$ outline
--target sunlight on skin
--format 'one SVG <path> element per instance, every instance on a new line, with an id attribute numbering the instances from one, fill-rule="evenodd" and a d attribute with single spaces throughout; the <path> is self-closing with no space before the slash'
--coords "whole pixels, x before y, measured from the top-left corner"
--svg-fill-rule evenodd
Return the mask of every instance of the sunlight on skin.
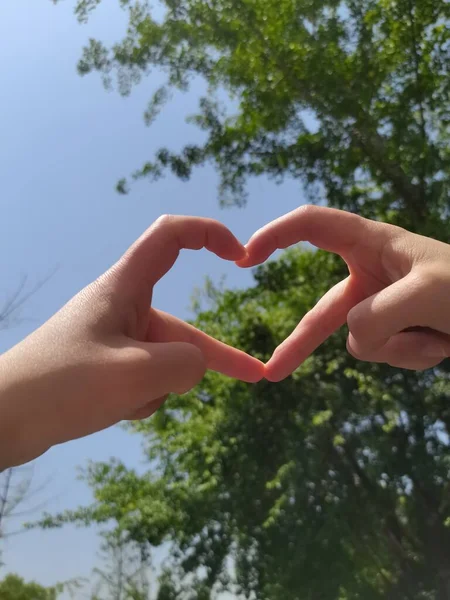
<path id="1" fill-rule="evenodd" d="M 272 222 L 255 233 L 246 245 L 248 256 L 236 262 L 239 267 L 251 267 L 263 262 L 277 249 L 286 248 L 301 241 L 306 241 L 317 247 L 340 255 L 346 262 L 350 275 L 331 289 L 303 318 L 292 334 L 280 344 L 266 366 L 266 378 L 272 381 L 279 381 L 292 373 L 316 348 L 345 323 L 349 326 L 348 349 L 355 357 L 373 362 L 386 362 L 397 367 L 418 370 L 429 368 L 438 364 L 450 354 L 450 326 L 446 317 L 445 300 L 450 294 L 450 282 L 432 273 L 447 273 L 450 259 L 450 246 L 406 231 L 398 227 L 368 220 L 348 212 L 317 206 L 304 206 Z M 434 310 L 438 305 L 441 310 Z"/>

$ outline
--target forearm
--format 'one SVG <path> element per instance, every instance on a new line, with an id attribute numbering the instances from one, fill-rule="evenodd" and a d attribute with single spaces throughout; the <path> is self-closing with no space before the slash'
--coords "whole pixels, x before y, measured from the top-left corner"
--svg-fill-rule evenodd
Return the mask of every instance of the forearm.
<path id="1" fill-rule="evenodd" d="M 46 438 L 43 416 L 43 399 L 51 393 L 48 380 L 43 373 L 39 373 L 37 366 L 37 356 L 34 362 L 30 364 L 19 345 L 0 357 L 0 470 L 19 465 L 32 460 L 47 450 L 50 446 Z"/>

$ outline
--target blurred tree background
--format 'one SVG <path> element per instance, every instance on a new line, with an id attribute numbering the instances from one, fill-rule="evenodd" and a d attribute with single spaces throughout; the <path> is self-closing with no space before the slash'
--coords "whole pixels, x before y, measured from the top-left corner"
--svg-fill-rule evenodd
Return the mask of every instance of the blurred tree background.
<path id="1" fill-rule="evenodd" d="M 0 581 L 0 598 L 3 600 L 56 600 L 59 591 L 61 591 L 58 587 L 46 588 L 34 582 L 28 583 L 23 581 L 23 579 L 16 575 L 10 574 Z"/>
<path id="2" fill-rule="evenodd" d="M 93 505 L 42 520 L 44 527 L 62 526 L 66 522 L 105 524 L 112 535 L 140 551 L 143 560 L 164 543 L 170 548 L 158 591 L 158 600 L 210 600 L 226 590 L 234 597 L 264 600 L 448 600 L 450 596 L 450 381 L 448 364 L 423 372 L 400 371 L 387 365 L 358 363 L 346 353 L 344 331 L 332 337 L 290 377 L 281 383 L 248 385 L 210 372 L 195 390 L 180 398 L 172 397 L 154 417 L 129 428 L 143 439 L 149 471 L 141 476 L 118 461 L 89 465 L 84 474 L 96 497 Z M 93 39 L 84 50 L 78 67 L 81 74 L 97 71 L 124 95 L 155 69 L 166 73 L 167 83 L 154 91 L 144 118 L 149 125 L 174 92 L 186 92 L 198 77 L 208 82 L 208 94 L 200 99 L 198 113 L 189 118 L 204 131 L 204 144 L 188 144 L 179 152 L 163 147 L 127 180 L 119 180 L 118 191 L 126 193 L 134 179 L 161 177 L 167 169 L 187 180 L 194 169 L 212 161 L 221 175 L 219 198 L 224 205 L 246 203 L 246 182 L 250 177 L 299 178 L 309 199 L 396 224 L 449 242 L 450 122 L 450 3 L 439 0 L 166 0 L 153 9 L 147 2 L 121 1 L 128 23 L 126 38 L 110 48 Z M 330 286 L 346 274 L 339 258 L 299 247 L 255 270 L 253 286 L 245 290 L 216 289 L 210 284 L 196 307 L 196 324 L 204 330 L 264 360 Z M 101 0 L 79 0 L 75 10 L 83 22 Z"/>

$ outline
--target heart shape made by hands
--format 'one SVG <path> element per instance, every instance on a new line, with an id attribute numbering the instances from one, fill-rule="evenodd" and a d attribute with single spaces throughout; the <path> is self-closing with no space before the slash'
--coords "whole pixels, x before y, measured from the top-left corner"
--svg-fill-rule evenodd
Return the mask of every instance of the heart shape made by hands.
<path id="1" fill-rule="evenodd" d="M 310 223 L 312 212 L 301 209 L 296 214 L 292 214 L 271 223 L 254 234 L 246 246 L 242 245 L 226 226 L 215 220 L 197 217 L 166 215 L 158 219 L 130 249 L 124 257 L 126 281 L 124 285 L 132 294 L 138 315 L 148 315 L 148 298 L 152 296 L 153 287 L 172 267 L 182 249 L 207 249 L 223 259 L 234 262 L 241 268 L 254 266 L 263 262 L 278 248 L 285 248 L 302 240 L 324 245 L 313 231 Z M 336 319 L 327 319 L 325 328 L 322 314 L 318 326 L 314 310 L 308 313 L 294 333 L 278 347 L 270 361 L 265 365 L 260 361 L 237 349 L 231 347 L 167 313 L 152 308 L 150 312 L 150 323 L 147 318 L 139 318 L 135 336 L 142 341 L 159 343 L 174 342 L 186 342 L 197 346 L 205 357 L 208 368 L 247 382 L 255 382 L 265 377 L 273 381 L 277 381 L 289 375 L 342 322 L 335 323 Z"/>
<path id="2" fill-rule="evenodd" d="M 355 214 L 330 208 L 307 205 L 279 218 L 256 232 L 244 247 L 223 224 L 215 220 L 195 217 L 165 216 L 159 219 L 125 255 L 126 269 L 142 292 L 142 279 L 146 283 L 144 296 L 139 292 L 142 304 L 136 313 L 148 313 L 148 291 L 152 295 L 153 286 L 173 265 L 181 249 L 195 249 L 206 248 L 221 258 L 235 262 L 239 267 L 246 268 L 261 264 L 277 249 L 283 249 L 302 241 L 341 256 L 348 266 L 349 276 L 329 290 L 302 319 L 292 334 L 280 344 L 266 365 L 254 358 L 211 337 L 192 326 L 161 311 L 150 309 L 150 320 L 142 319 L 140 338 L 150 342 L 187 342 L 198 347 L 205 357 L 207 367 L 243 381 L 256 382 L 264 377 L 271 381 L 279 381 L 289 375 L 321 344 L 347 321 L 349 327 L 348 348 L 354 356 L 407 368 L 427 368 L 441 362 L 435 357 L 420 364 L 410 358 L 434 333 L 404 331 L 417 324 L 404 308 L 398 312 L 395 320 L 385 320 L 386 301 L 383 295 L 392 284 L 403 285 L 412 267 L 405 262 L 405 256 L 411 255 L 397 249 L 395 245 L 401 237 L 403 245 L 416 242 L 413 234 L 393 226 L 365 219 Z M 379 311 L 374 310 L 374 298 L 380 298 Z"/>

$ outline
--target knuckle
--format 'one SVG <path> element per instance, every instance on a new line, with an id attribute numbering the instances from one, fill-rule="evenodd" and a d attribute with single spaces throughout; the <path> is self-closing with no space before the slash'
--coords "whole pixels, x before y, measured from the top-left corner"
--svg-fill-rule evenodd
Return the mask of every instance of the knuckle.
<path id="1" fill-rule="evenodd" d="M 192 377 L 196 382 L 202 379 L 207 369 L 207 362 L 205 357 L 202 351 L 196 346 L 189 343 L 191 355 L 191 369 Z"/>
<path id="2" fill-rule="evenodd" d="M 184 366 L 185 372 L 181 377 L 175 390 L 174 388 L 175 393 L 181 394 L 185 393 L 191 389 L 201 381 L 206 373 L 207 367 L 206 359 L 200 349 L 190 344 L 186 344 L 189 346 L 189 355 L 186 356 L 187 360 Z"/>
<path id="3" fill-rule="evenodd" d="M 358 347 L 354 347 L 350 342 L 350 338 L 347 338 L 347 345 L 346 343 L 347 350 L 350 355 L 356 359 L 360 360 L 364 360 L 364 354 Z"/>
<path id="4" fill-rule="evenodd" d="M 304 205 L 303 205 L 297 209 L 297 214 L 302 217 L 307 218 L 308 218 L 312 217 L 316 215 L 318 211 L 318 207 L 316 205 L 312 204 L 306 204 Z"/>
<path id="5" fill-rule="evenodd" d="M 427 292 L 433 295 L 436 290 L 442 288 L 444 281 L 442 269 L 429 268 L 424 268 L 418 271 L 415 281 L 417 293 Z"/>
<path id="6" fill-rule="evenodd" d="M 434 274 L 426 269 L 421 270 L 417 270 L 412 272 L 408 279 L 408 286 L 411 292 L 415 294 L 419 294 L 430 287 L 434 281 Z"/>
<path id="7" fill-rule="evenodd" d="M 164 228 L 171 227 L 176 223 L 177 219 L 177 215 L 168 214 L 164 214 L 160 216 L 159 216 L 155 222 L 154 225 L 159 228 L 160 227 Z"/>
<path id="8" fill-rule="evenodd" d="M 423 269 L 411 274 L 408 279 L 408 285 L 411 300 L 415 308 L 416 315 L 420 322 L 416 325 L 426 325 L 432 317 L 429 310 L 430 304 L 435 306 L 437 293 L 441 283 L 436 273 L 429 269 Z"/>
<path id="9" fill-rule="evenodd" d="M 360 340 L 366 338 L 368 333 L 370 333 L 370 323 L 367 317 L 363 311 L 358 310 L 358 307 L 356 307 L 350 311 L 347 316 L 347 322 L 349 330 L 355 339 Z"/>

